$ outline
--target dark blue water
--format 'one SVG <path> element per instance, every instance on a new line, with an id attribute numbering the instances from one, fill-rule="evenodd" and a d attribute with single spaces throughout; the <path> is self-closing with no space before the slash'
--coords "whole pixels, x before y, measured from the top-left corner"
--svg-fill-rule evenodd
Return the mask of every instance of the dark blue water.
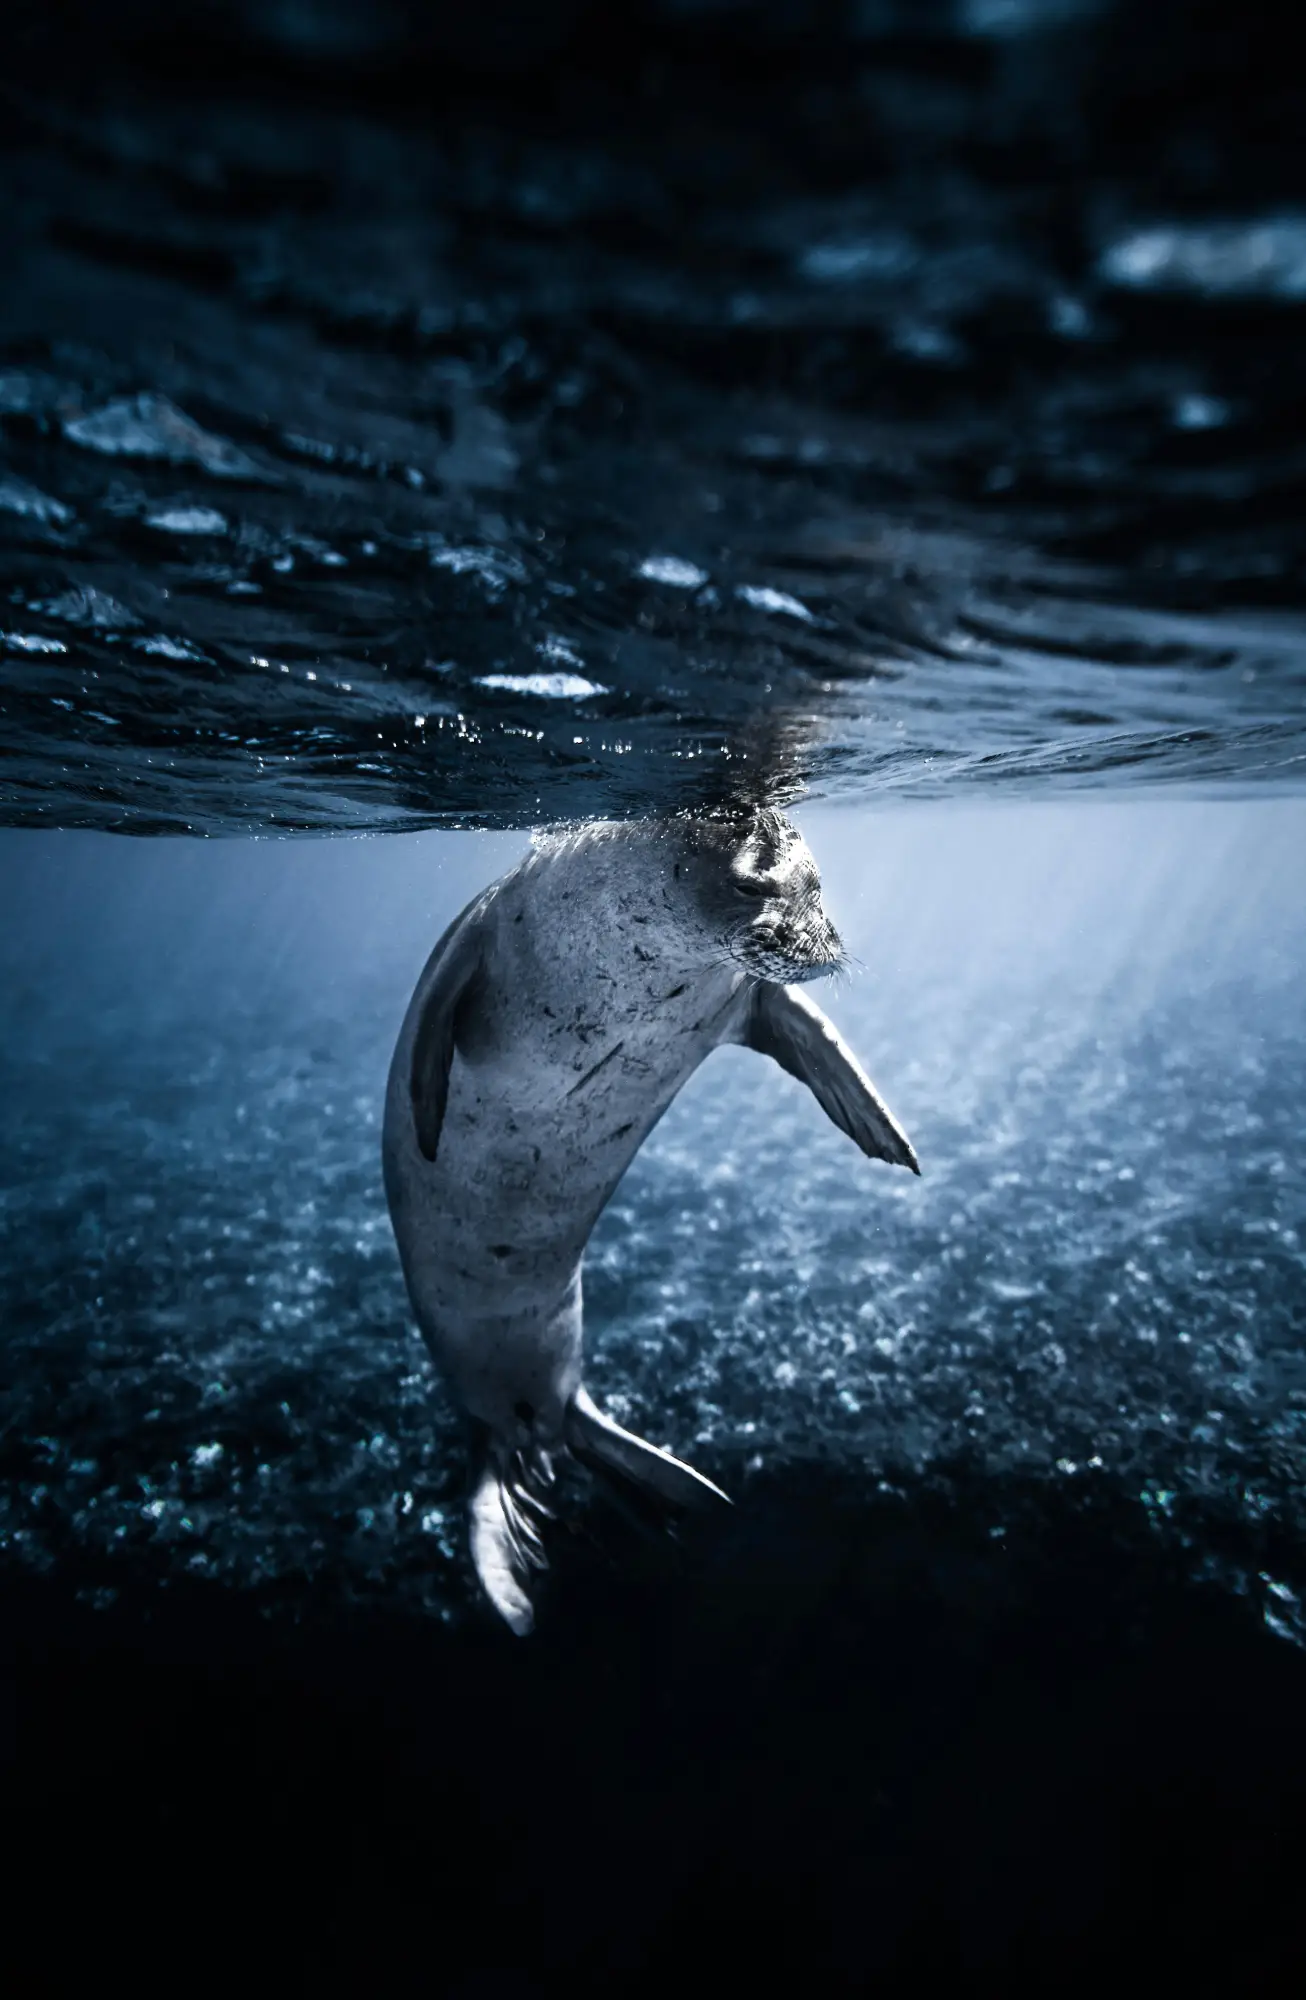
<path id="1" fill-rule="evenodd" d="M 826 1002 L 910 1130 L 926 1170 L 921 1184 L 860 1161 L 801 1089 L 753 1055 L 720 1051 L 691 1083 L 639 1156 L 597 1230 L 585 1268 L 593 1382 L 621 1419 L 693 1457 L 737 1494 L 789 1463 L 832 1462 L 880 1493 L 967 1469 L 1125 1495 L 1138 1521 L 1250 1599 L 1285 1641 L 1302 1638 L 1303 1181 L 1296 1140 L 1301 1103 L 1306 925 L 1296 876 L 1306 825 L 1295 801 L 975 809 L 811 815 L 806 824 L 858 972 Z M 286 1607 L 325 1596 L 459 1616 L 475 1596 L 462 1543 L 463 1445 L 410 1321 L 379 1179 L 380 1096 L 399 1015 L 432 937 L 518 850 L 509 835 L 205 848 L 12 834 L 5 910 L 9 1497 L 2 1530 L 7 1559 L 43 1575 L 73 1562 L 88 1602 L 111 1603 L 121 1578 L 189 1576 L 280 1593 Z M 997 1500 L 986 1532 L 1007 1532 Z"/>
<path id="2" fill-rule="evenodd" d="M 1306 1318 L 1304 769 L 1306 105 L 1272 8 L 950 0 L 875 4 L 416 7 L 84 6 L 18 13 L 0 99 L 0 1720 L 24 1852 L 65 1887 L 65 1936 L 17 1923 L 39 1983 L 88 1941 L 98 1962 L 193 1980 L 199 1948 L 286 1937 L 303 1967 L 477 1994 L 776 1976 L 826 1987 L 1198 1974 L 1252 1993 L 1300 1972 L 1293 1837 L 1306 1801 Z M 710 1472 L 737 1502 L 716 1526 L 649 1540 L 576 1473 L 554 1535 L 536 1639 L 517 1647 L 483 1610 L 463 1547 L 463 1441 L 411 1325 L 379 1178 L 380 1092 L 401 1015 L 431 941 L 541 824 L 726 802 L 786 804 L 813 845 L 854 969 L 820 996 L 916 1142 L 921 1181 L 866 1163 L 771 1063 L 720 1051 L 652 1134 L 598 1225 L 585 1267 L 590 1382 L 614 1415 Z"/>

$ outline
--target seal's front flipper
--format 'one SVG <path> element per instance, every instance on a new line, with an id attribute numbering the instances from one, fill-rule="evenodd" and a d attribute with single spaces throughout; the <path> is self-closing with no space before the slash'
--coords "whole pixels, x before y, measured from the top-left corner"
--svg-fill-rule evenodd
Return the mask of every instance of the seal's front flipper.
<path id="1" fill-rule="evenodd" d="M 445 1111 L 460 1013 L 472 997 L 481 962 L 480 942 L 473 925 L 464 918 L 455 923 L 434 953 L 423 982 L 426 986 L 412 1047 L 409 1081 L 414 1127 L 420 1151 L 429 1163 L 436 1158 Z"/>
<path id="2" fill-rule="evenodd" d="M 727 1496 L 709 1480 L 668 1453 L 625 1430 L 596 1406 L 584 1389 L 578 1389 L 566 1410 L 565 1440 L 575 1456 L 593 1469 L 616 1472 L 644 1491 L 675 1508 L 700 1509 L 717 1501 L 730 1504 Z"/>
<path id="3" fill-rule="evenodd" d="M 525 1636 L 534 1629 L 534 1613 L 527 1587 L 531 1571 L 547 1567 L 545 1552 L 529 1508 L 547 1512 L 531 1494 L 524 1480 L 515 1476 L 490 1452 L 475 1483 L 470 1504 L 470 1548 L 475 1569 L 490 1602 L 516 1635 Z"/>
<path id="4" fill-rule="evenodd" d="M 811 1090 L 831 1120 L 869 1156 L 904 1166 L 919 1175 L 920 1169 L 912 1145 L 827 1017 L 802 991 L 792 987 L 758 983 L 744 1037 L 745 1045 L 769 1056 Z"/>

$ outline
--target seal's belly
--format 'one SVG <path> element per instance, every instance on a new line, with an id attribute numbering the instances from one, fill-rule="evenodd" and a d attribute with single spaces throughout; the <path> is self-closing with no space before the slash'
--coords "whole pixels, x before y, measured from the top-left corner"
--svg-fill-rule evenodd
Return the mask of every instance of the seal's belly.
<path id="1" fill-rule="evenodd" d="M 661 975 L 658 994 L 589 976 L 582 1001 L 565 991 L 559 969 L 551 977 L 499 959 L 473 1019 L 459 1028 L 436 1159 L 422 1159 L 410 1127 L 393 1168 L 392 1207 L 411 1294 L 429 1338 L 442 1342 L 476 1323 L 530 1321 L 559 1310 L 574 1296 L 579 1264 L 596 1220 L 645 1137 L 704 1057 L 730 1035 L 743 981 L 733 969 L 682 983 Z"/>
<path id="2" fill-rule="evenodd" d="M 553 1274 L 561 1281 L 570 1275 L 602 1209 L 638 1147 L 674 1091 L 638 1105 L 606 1106 L 598 1118 L 583 1118 L 563 1107 L 525 1107 L 516 1098 L 506 1104 L 496 1092 L 466 1090 L 451 1088 L 439 1157 L 427 1183 L 427 1221 L 430 1243 L 444 1245 L 463 1285 L 473 1278 L 490 1283 L 498 1299 L 514 1276 L 535 1283 Z"/>
<path id="3" fill-rule="evenodd" d="M 412 1249 L 421 1264 L 426 1297 L 464 1313 L 503 1313 L 568 1290 L 594 1223 L 646 1135 L 708 1049 L 690 1040 L 676 1047 L 674 1064 L 630 1035 L 583 1049 L 584 1062 L 548 1060 L 542 1051 L 525 1047 L 478 1062 L 455 1058 L 437 1160 L 422 1173 Z"/>

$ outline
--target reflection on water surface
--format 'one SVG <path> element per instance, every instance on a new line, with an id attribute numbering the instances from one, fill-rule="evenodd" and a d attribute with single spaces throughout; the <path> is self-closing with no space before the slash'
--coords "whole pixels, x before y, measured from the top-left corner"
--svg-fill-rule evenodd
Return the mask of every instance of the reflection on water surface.
<path id="1" fill-rule="evenodd" d="M 677 23 L 675 8 L 652 10 L 640 69 L 586 30 L 562 62 L 559 114 L 519 75 L 459 82 L 467 50 L 436 56 L 406 98 L 397 70 L 364 80 L 290 36 L 274 88 L 239 50 L 169 68 L 165 43 L 97 65 L 95 23 L 27 81 L 7 137 L 0 328 L 0 645 L 7 749 L 2 811 L 11 823 L 167 831 L 501 825 L 636 811 L 736 793 L 782 797 L 806 776 L 824 797 L 1153 782 L 1296 783 L 1303 748 L 1301 216 L 1208 104 L 1207 147 L 1225 148 L 1216 184 L 1182 134 L 1195 84 L 1173 52 L 1152 86 L 1149 144 L 1136 158 L 1131 116 L 1145 44 L 1117 47 L 1093 10 L 1032 12 L 1008 33 L 969 20 L 910 44 L 868 24 L 791 46 L 778 15 L 736 47 L 728 22 Z"/>

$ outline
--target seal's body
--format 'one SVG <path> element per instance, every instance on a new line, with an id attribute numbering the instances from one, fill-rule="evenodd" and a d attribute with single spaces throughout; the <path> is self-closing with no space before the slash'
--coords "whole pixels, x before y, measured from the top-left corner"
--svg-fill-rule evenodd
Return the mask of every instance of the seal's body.
<path id="1" fill-rule="evenodd" d="M 759 1048 L 809 1084 L 831 1117 L 869 1154 L 917 1169 L 912 1148 L 827 1020 L 791 983 L 834 969 L 841 946 L 821 907 L 817 870 L 798 834 L 776 812 L 741 820 L 603 824 L 547 839 L 464 911 L 435 948 L 408 1008 L 389 1075 L 384 1130 L 385 1185 L 409 1291 L 422 1333 L 454 1396 L 480 1429 L 485 1445 L 471 1504 L 471 1552 L 489 1597 L 515 1631 L 530 1630 L 529 1570 L 544 1560 L 535 1519 L 562 1449 L 681 1506 L 725 1498 L 697 1472 L 624 1431 L 595 1408 L 582 1387 L 581 1259 L 594 1223 L 644 1138 L 707 1053 L 726 1042 Z"/>

